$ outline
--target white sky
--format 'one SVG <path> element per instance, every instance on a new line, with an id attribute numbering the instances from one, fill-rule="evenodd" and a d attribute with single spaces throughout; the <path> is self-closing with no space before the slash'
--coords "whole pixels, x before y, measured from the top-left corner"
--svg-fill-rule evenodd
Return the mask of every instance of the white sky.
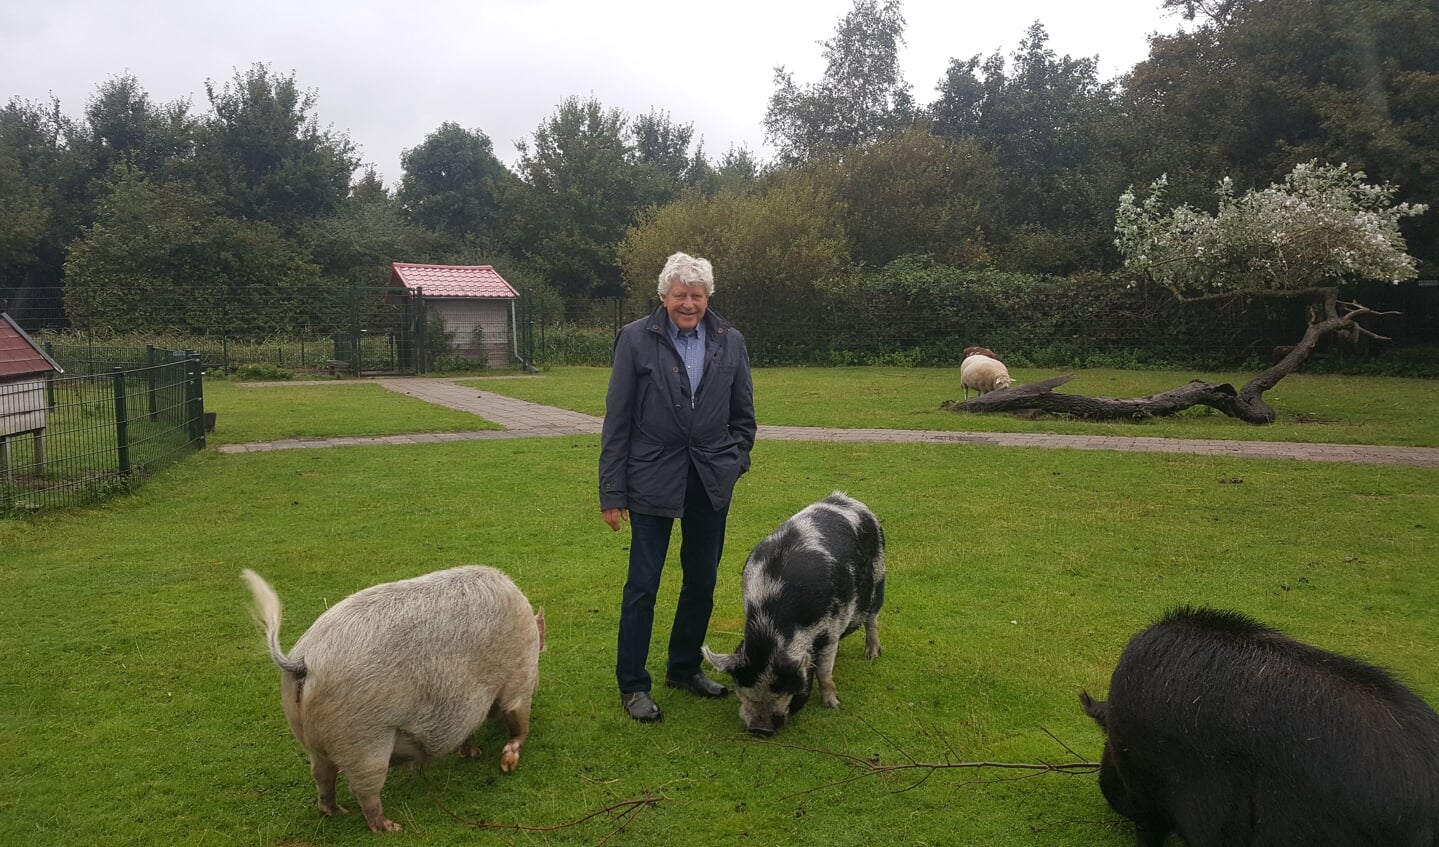
<path id="1" fill-rule="evenodd" d="M 486 133 L 500 159 L 513 166 L 516 140 L 527 139 L 567 96 L 593 97 L 632 116 L 658 108 L 679 123 L 691 123 L 712 160 L 733 146 L 747 146 L 763 161 L 773 156 L 761 126 L 777 65 L 785 66 L 800 85 L 819 81 L 824 68 L 819 42 L 831 37 L 852 0 L 733 0 L 699 3 L 677 0 L 247 0 L 0 0 L 0 96 L 36 100 L 59 96 L 63 112 L 77 119 L 101 82 L 131 72 L 156 104 L 189 98 L 194 114 L 206 114 L 205 79 L 222 84 L 257 61 L 317 92 L 320 123 L 345 132 L 389 185 L 399 181 L 401 149 L 415 147 L 445 120 Z M 919 104 L 929 104 L 951 58 L 1013 52 L 1029 23 L 1041 20 L 1057 55 L 1098 56 L 1102 77 L 1108 80 L 1147 56 L 1147 34 L 1176 31 L 1180 20 L 1160 12 L 1159 0 L 1107 0 L 1102 4 L 1057 0 L 906 0 L 902 8 L 907 24 L 901 66 Z"/>

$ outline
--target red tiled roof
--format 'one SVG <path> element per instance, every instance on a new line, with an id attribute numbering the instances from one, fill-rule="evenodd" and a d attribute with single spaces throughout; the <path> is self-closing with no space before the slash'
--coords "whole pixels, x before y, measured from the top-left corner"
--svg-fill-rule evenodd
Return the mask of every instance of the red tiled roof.
<path id="1" fill-rule="evenodd" d="M 13 378 L 46 373 L 64 371 L 6 314 L 0 311 L 0 382 Z"/>
<path id="2" fill-rule="evenodd" d="M 489 265 L 473 266 L 460 266 L 421 264 L 394 262 L 392 266 L 391 285 L 398 283 L 410 289 L 421 288 L 425 297 L 492 298 L 514 299 L 519 297 L 518 292 Z"/>

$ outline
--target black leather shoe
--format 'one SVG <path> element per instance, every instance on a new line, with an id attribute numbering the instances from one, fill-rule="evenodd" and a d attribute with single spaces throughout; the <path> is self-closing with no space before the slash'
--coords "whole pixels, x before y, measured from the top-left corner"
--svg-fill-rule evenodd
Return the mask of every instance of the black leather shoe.
<path id="1" fill-rule="evenodd" d="M 682 678 L 667 677 L 664 684 L 668 687 L 683 690 L 700 697 L 711 698 L 719 698 L 728 695 L 728 689 L 724 686 L 707 678 L 703 673 L 697 672 L 690 676 Z"/>
<path id="2" fill-rule="evenodd" d="M 662 713 L 659 707 L 650 696 L 648 692 L 642 691 L 624 693 L 620 695 L 622 705 L 629 716 L 635 720 L 642 722 L 654 722 L 661 719 Z"/>

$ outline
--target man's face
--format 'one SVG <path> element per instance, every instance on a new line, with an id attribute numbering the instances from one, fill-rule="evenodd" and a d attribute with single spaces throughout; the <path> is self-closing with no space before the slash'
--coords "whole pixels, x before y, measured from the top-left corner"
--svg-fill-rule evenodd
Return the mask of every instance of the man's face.
<path id="1" fill-rule="evenodd" d="M 676 281 L 671 283 L 669 290 L 662 298 L 662 302 L 673 324 L 682 331 L 692 330 L 697 326 L 707 310 L 708 294 L 704 283 L 689 285 Z"/>

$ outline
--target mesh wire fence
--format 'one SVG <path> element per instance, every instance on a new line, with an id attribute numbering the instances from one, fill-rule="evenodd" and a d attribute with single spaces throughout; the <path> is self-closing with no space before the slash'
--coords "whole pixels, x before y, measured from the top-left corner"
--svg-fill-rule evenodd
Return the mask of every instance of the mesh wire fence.
<path id="1" fill-rule="evenodd" d="M 983 272 L 948 272 L 922 268 L 910 277 L 890 271 L 864 275 L 864 283 L 849 287 L 794 284 L 788 289 L 720 280 L 711 305 L 743 332 L 755 365 L 868 365 L 947 366 L 956 364 L 964 347 L 977 344 L 992 349 L 1013 366 L 1056 367 L 1248 366 L 1270 360 L 1275 347 L 1297 343 L 1308 320 L 1304 302 L 1258 298 L 1239 302 L 1178 303 L 1167 291 L 1110 278 L 1066 279 Z M 384 298 L 354 295 L 348 288 L 329 293 L 333 302 L 288 307 L 241 332 L 184 323 L 167 323 L 164 332 L 145 330 L 138 315 L 127 335 L 67 331 L 63 294 L 56 288 L 6 289 L 0 285 L 0 296 L 10 298 L 10 314 L 33 335 L 68 345 L 86 372 L 108 368 L 122 356 L 102 344 L 154 344 L 195 349 L 206 368 L 229 371 L 256 364 L 296 372 L 346 371 L 346 364 L 366 370 L 396 368 L 402 345 L 388 322 Z M 1400 285 L 1359 284 L 1341 289 L 1340 296 L 1392 314 L 1365 320 L 1365 325 L 1391 340 L 1330 338 L 1306 368 L 1341 370 L 1360 363 L 1359 372 L 1439 376 L 1439 280 Z M 516 366 L 608 365 L 617 329 L 658 305 L 653 297 L 567 300 L 524 292 L 514 315 Z M 360 338 L 361 355 L 342 349 L 341 338 Z M 427 350 L 427 360 L 442 361 L 444 349 Z"/>
<path id="2" fill-rule="evenodd" d="M 199 360 L 180 351 L 156 350 L 97 350 L 97 358 L 70 359 L 63 350 L 51 356 L 67 369 L 65 374 L 0 384 L 0 516 L 88 504 L 129 489 L 154 472 L 204 446 L 204 414 Z"/>
<path id="3" fill-rule="evenodd" d="M 1057 278 L 1026 286 L 871 292 L 859 297 L 847 292 L 816 291 L 800 297 L 718 288 L 710 304 L 743 333 L 753 362 L 760 366 L 820 365 L 958 366 L 964 347 L 976 345 L 993 349 L 1009 364 L 1022 367 L 1248 367 L 1272 361 L 1277 347 L 1296 343 L 1310 319 L 1303 302 L 1259 299 L 1243 302 L 1179 302 L 1167 291 L 1151 287 L 1108 287 Z M 1406 376 L 1439 376 L 1439 286 L 1371 286 L 1358 286 L 1340 293 L 1387 314 L 1366 319 L 1363 324 L 1389 339 L 1328 337 L 1307 366 L 1317 370 L 1350 368 Z M 606 299 L 565 304 L 562 309 L 519 311 L 521 346 L 538 365 L 608 365 L 617 329 L 655 309 L 657 300 Z"/>

